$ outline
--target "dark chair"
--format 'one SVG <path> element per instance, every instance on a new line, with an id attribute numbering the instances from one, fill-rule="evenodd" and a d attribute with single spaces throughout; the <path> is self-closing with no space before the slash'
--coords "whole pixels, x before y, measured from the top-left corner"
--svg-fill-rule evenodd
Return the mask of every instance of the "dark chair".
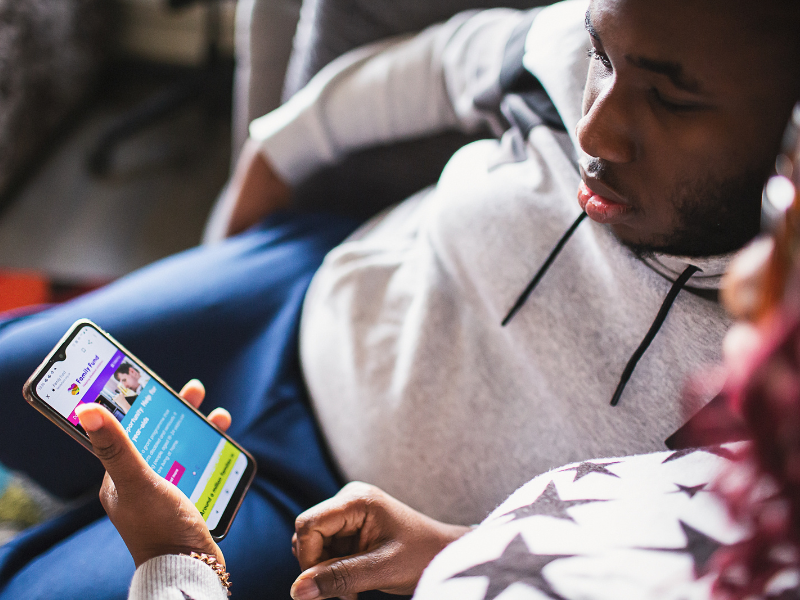
<path id="1" fill-rule="evenodd" d="M 206 54 L 202 67 L 193 71 L 141 103 L 128 114 L 112 125 L 101 135 L 88 157 L 88 167 L 91 173 L 100 176 L 108 174 L 113 165 L 114 153 L 117 147 L 127 139 L 180 109 L 194 102 L 205 102 L 212 106 L 217 106 L 222 102 L 227 102 L 230 95 L 230 65 L 221 59 L 219 47 L 221 14 L 221 7 L 218 0 L 167 0 L 168 6 L 175 11 L 199 1 L 206 3 L 206 19 L 205 24 Z"/>

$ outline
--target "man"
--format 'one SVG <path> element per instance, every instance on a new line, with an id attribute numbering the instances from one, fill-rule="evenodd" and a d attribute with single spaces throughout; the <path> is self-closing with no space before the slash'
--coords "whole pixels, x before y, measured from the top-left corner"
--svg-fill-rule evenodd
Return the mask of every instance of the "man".
<path id="1" fill-rule="evenodd" d="M 343 478 L 369 481 L 433 518 L 464 525 L 481 519 L 517 486 L 551 467 L 592 457 L 657 450 L 700 404 L 685 407 L 678 402 L 684 378 L 701 364 L 718 361 L 720 341 L 729 323 L 713 295 L 730 254 L 757 232 L 761 182 L 773 162 L 800 80 L 784 58 L 796 54 L 797 9 L 793 2 L 597 0 L 565 3 L 531 14 L 500 10 L 461 15 L 412 39 L 392 40 L 347 55 L 326 69 L 289 103 L 251 126 L 251 141 L 231 189 L 229 232 L 243 230 L 272 211 L 307 174 L 359 147 L 447 129 L 491 127 L 504 137 L 468 145 L 452 158 L 436 188 L 399 206 L 328 254 L 304 301 L 300 349 L 303 372 L 318 423 Z M 341 220 L 276 215 L 223 245 L 171 258 L 84 300 L 6 327 L 0 339 L 3 393 L 25 378 L 74 317 L 93 317 L 171 382 L 202 372 L 214 401 L 233 413 L 232 435 L 257 456 L 260 474 L 222 548 L 239 595 L 283 597 L 295 573 L 287 555 L 293 515 L 338 488 L 308 416 L 294 353 L 300 302 L 316 260 L 349 229 Z M 90 588 L 64 573 L 100 547 L 123 564 L 125 551 L 107 520 L 81 529 L 18 572 L 9 566 L 4 593 L 31 596 L 34 586 L 63 598 L 124 593 L 132 568 L 96 573 Z M 27 437 L 8 432 L 0 456 L 63 493 L 82 491 L 93 482 L 90 459 L 78 460 L 68 441 L 52 440 L 59 459 L 41 466 Z M 30 557 L 46 545 L 32 534 L 6 551 Z M 128 292 L 132 285 L 155 291 L 144 299 Z M 10 415 L 35 427 L 34 414 Z"/>
<path id="2" fill-rule="evenodd" d="M 141 382 L 141 374 L 137 368 L 128 363 L 122 363 L 116 370 L 113 376 L 118 382 L 118 386 L 119 392 L 115 395 L 113 400 L 121 409 L 123 414 L 127 414 L 133 404 L 142 390 L 145 382 Z"/>
<path id="3" fill-rule="evenodd" d="M 114 372 L 114 377 L 119 383 L 122 386 L 136 395 L 140 393 L 143 385 L 140 383 L 141 373 L 132 364 L 124 363 Z"/>
<path id="4" fill-rule="evenodd" d="M 730 254 L 758 232 L 761 185 L 772 164 L 797 88 L 797 76 L 785 67 L 780 54 L 793 46 L 793 33 L 781 30 L 778 15 L 794 6 L 783 2 L 759 9 L 743 4 L 754 16 L 753 26 L 711 2 L 667 3 L 657 10 L 645 2 L 602 2 L 586 15 L 586 5 L 568 3 L 542 10 L 527 29 L 526 14 L 498 11 L 459 17 L 410 41 L 365 49 L 325 71 L 297 100 L 252 124 L 251 160 L 242 162 L 229 229 L 237 232 L 317 165 L 331 163 L 354 148 L 450 127 L 501 126 L 495 107 L 502 64 L 515 73 L 506 49 L 518 26 L 526 37 L 523 64 L 544 85 L 567 131 L 535 126 L 524 143 L 514 101 L 501 106 L 506 121 L 517 121 L 500 142 L 481 142 L 464 148 L 448 164 L 434 192 L 391 214 L 373 231 L 334 250 L 309 290 L 300 341 L 306 379 L 325 437 L 347 479 L 370 481 L 405 500 L 408 488 L 415 490 L 411 504 L 431 516 L 479 519 L 527 474 L 582 458 L 655 449 L 699 407 L 677 405 L 686 375 L 716 359 L 728 320 L 712 296 Z M 500 327 L 529 281 L 561 240 L 565 245 L 522 308 Z M 702 269 L 690 277 L 660 330 L 652 325 L 670 290 L 691 265 Z M 493 473 L 491 486 L 475 483 L 466 466 L 480 464 Z M 720 21 L 716 31 L 697 34 L 697 22 Z M 565 239 L 583 207 L 590 218 Z M 522 75 L 508 87 L 529 94 Z M 733 56 L 727 46 L 734 30 L 740 41 Z M 501 406 L 488 418 L 485 408 L 501 397 Z M 580 179 L 570 156 L 580 151 Z M 651 346 L 640 345 L 650 332 L 657 332 Z"/>

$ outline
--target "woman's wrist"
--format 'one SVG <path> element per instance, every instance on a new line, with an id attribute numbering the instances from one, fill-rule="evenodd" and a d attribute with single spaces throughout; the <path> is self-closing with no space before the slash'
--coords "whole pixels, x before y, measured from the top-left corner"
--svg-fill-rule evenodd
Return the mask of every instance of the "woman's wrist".
<path id="1" fill-rule="evenodd" d="M 207 564 L 186 554 L 170 553 L 153 557 L 138 567 L 131 582 L 128 600 L 151 600 L 162 597 L 167 589 L 182 592 L 188 597 L 212 600 L 223 600 L 229 596 L 228 591 L 222 584 L 216 572 Z"/>
<path id="2" fill-rule="evenodd" d="M 219 560 L 218 560 L 216 556 L 205 553 L 190 552 L 186 555 L 203 563 L 210 567 L 214 571 L 222 586 L 227 592 L 228 596 L 231 596 L 230 587 L 231 587 L 230 574 L 226 571 L 225 564 Z"/>

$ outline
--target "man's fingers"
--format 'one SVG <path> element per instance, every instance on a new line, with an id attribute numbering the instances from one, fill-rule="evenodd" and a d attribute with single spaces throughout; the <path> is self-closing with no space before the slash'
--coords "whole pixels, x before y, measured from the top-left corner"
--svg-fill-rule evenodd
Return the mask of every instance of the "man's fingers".
<path id="1" fill-rule="evenodd" d="M 294 546 L 294 553 L 302 570 L 307 569 L 317 564 L 323 559 L 324 551 L 324 538 L 318 531 L 312 530 L 308 530 L 297 536 L 297 540 Z"/>
<path id="2" fill-rule="evenodd" d="M 101 405 L 94 403 L 80 404 L 75 410 L 80 422 L 90 439 L 93 449 L 117 487 L 125 487 L 125 481 L 141 477 L 147 466 L 145 462 L 128 437 L 118 420 Z"/>
<path id="3" fill-rule="evenodd" d="M 194 407 L 199 408 L 203 401 L 205 396 L 205 389 L 202 383 L 196 379 L 192 379 L 184 385 L 180 392 L 180 396 Z"/>
<path id="4" fill-rule="evenodd" d="M 322 563 L 302 573 L 291 588 L 291 595 L 294 600 L 313 600 L 342 597 L 393 585 L 391 573 L 387 573 L 387 568 L 391 563 L 388 548 L 380 550 L 339 559 L 333 559 Z"/>
<path id="5" fill-rule="evenodd" d="M 325 549 L 325 540 L 337 536 L 348 536 L 357 535 L 364 522 L 367 512 L 367 503 L 365 499 L 356 497 L 350 492 L 347 485 L 339 494 L 309 509 L 297 517 L 295 524 L 297 540 L 295 546 L 297 558 L 302 570 L 308 569 L 323 560 Z"/>
<path id="6" fill-rule="evenodd" d="M 220 430 L 224 432 L 227 431 L 231 424 L 232 420 L 230 413 L 225 408 L 215 408 L 208 416 L 208 420 Z"/>

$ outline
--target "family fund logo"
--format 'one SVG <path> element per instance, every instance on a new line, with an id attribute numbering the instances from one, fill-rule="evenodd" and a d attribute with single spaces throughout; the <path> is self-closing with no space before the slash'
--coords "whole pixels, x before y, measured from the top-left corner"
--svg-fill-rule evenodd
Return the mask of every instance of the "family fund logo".
<path id="1" fill-rule="evenodd" d="M 78 385 L 74 383 L 68 388 L 68 389 L 71 394 L 73 395 L 77 395 L 80 393 L 80 389 Z"/>
<path id="2" fill-rule="evenodd" d="M 88 362 L 87 366 L 76 379 L 75 384 L 69 388 L 73 395 L 77 394 L 79 390 L 76 384 L 82 384 L 85 378 L 91 373 L 92 369 L 99 361 L 99 356 L 95 355 L 95 357 Z"/>

